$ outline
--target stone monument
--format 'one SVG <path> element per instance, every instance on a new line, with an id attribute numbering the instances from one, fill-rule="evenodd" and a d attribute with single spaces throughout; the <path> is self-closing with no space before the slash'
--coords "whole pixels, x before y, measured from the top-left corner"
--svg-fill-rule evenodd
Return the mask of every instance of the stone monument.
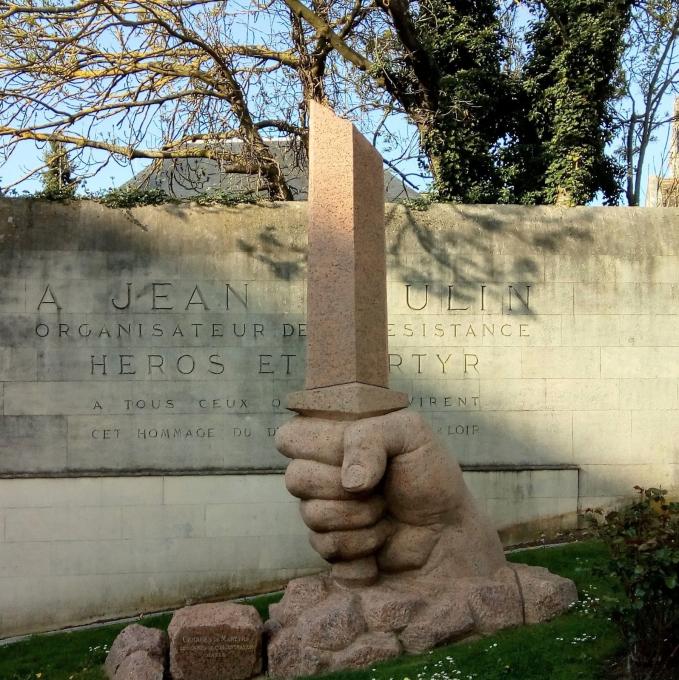
<path id="1" fill-rule="evenodd" d="M 281 453 L 291 459 L 285 478 L 289 492 L 300 499 L 302 519 L 311 530 L 311 546 L 332 565 L 330 573 L 290 581 L 282 601 L 270 608 L 268 659 L 269 674 L 276 678 L 290 678 L 350 667 L 359 667 L 407 652 L 422 652 L 442 643 L 553 617 L 578 599 L 574 583 L 540 568 L 509 564 L 490 520 L 477 508 L 455 459 L 439 444 L 425 420 L 407 408 L 407 396 L 388 389 L 386 282 L 382 164 L 380 156 L 352 125 L 320 104 L 311 103 L 310 140 L 309 247 L 307 297 L 308 336 L 306 390 L 289 395 L 288 407 L 299 414 L 278 430 L 276 444 Z"/>
<path id="2" fill-rule="evenodd" d="M 437 440 L 424 418 L 408 408 L 407 395 L 388 389 L 386 258 L 381 157 L 353 126 L 322 105 L 311 102 L 309 241 L 307 306 L 308 330 L 306 389 L 289 395 L 288 407 L 299 414 L 276 432 L 276 447 L 291 460 L 284 475 L 288 491 L 301 500 L 301 513 L 315 550 L 332 565 L 330 572 L 290 581 L 281 602 L 270 606 L 270 619 L 263 625 L 253 606 L 231 603 L 197 604 L 175 612 L 168 635 L 131 625 L 115 641 L 105 665 L 110 680 L 163 680 L 169 646 L 169 676 L 174 680 L 245 680 L 262 672 L 263 634 L 268 636 L 268 675 L 285 679 L 345 668 L 358 668 L 404 653 L 421 653 L 439 644 L 551 618 L 578 599 L 574 583 L 542 568 L 507 563 L 498 536 L 489 519 L 478 509 L 464 481 L 459 465 Z"/>
<path id="3" fill-rule="evenodd" d="M 262 641 L 263 625 L 257 610 L 251 605 L 228 602 L 219 602 L 187 606 L 175 612 L 166 632 L 135 624 L 128 625 L 114 641 L 105 662 L 104 670 L 108 680 L 244 680 L 261 674 L 263 655 Z"/>

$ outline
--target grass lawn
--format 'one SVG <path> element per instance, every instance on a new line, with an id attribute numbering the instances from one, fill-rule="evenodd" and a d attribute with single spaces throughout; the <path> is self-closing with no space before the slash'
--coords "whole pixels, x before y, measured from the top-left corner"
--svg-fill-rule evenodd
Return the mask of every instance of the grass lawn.
<path id="1" fill-rule="evenodd" d="M 521 551 L 509 555 L 511 561 L 548 567 L 551 571 L 572 578 L 577 584 L 580 601 L 570 612 L 548 623 L 509 630 L 472 642 L 438 648 L 429 654 L 402 657 L 379 664 L 368 670 L 336 673 L 322 677 L 331 679 L 372 680 L 472 680 L 565 680 L 602 678 L 607 661 L 620 651 L 621 641 L 615 627 L 607 619 L 601 607 L 607 599 L 617 597 L 612 585 L 592 571 L 606 560 L 605 548 L 596 542 L 584 542 L 555 547 Z M 38 636 L 0 648 L 0 680 L 103 680 L 105 676 L 100 667 L 113 640 L 126 624 L 118 624 L 89 630 Z M 268 605 L 278 599 L 279 595 L 256 597 L 252 602 L 265 618 L 268 613 Z M 139 622 L 147 626 L 167 628 L 171 615 L 142 618 Z"/>

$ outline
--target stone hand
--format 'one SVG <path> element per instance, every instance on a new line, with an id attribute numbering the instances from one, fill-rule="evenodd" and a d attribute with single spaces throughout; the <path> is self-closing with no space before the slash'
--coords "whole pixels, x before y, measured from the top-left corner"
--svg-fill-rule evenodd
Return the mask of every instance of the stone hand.
<path id="1" fill-rule="evenodd" d="M 301 515 L 311 531 L 311 544 L 323 558 L 333 563 L 351 562 L 375 555 L 381 573 L 394 573 L 416 570 L 429 573 L 445 562 L 447 576 L 489 576 L 504 564 L 501 544 L 490 522 L 479 512 L 465 484 L 459 465 L 436 439 L 428 424 L 415 411 L 401 410 L 386 415 L 355 421 L 336 421 L 297 416 L 280 428 L 276 437 L 276 445 L 281 453 L 292 459 L 285 476 L 288 492 L 301 499 Z"/>
<path id="2" fill-rule="evenodd" d="M 350 422 L 297 417 L 278 430 L 276 443 L 281 452 L 292 459 L 285 474 L 289 492 L 302 499 L 302 517 L 311 530 L 311 544 L 333 565 L 331 573 L 300 578 L 289 583 L 282 601 L 270 607 L 269 673 L 275 678 L 292 678 L 350 667 L 361 667 L 406 652 L 419 653 L 445 642 L 547 619 L 566 609 L 577 597 L 574 584 L 541 568 L 507 563 L 496 531 L 488 518 L 478 511 L 454 458 L 437 441 L 427 423 L 413 411 L 401 410 L 382 416 Z"/>

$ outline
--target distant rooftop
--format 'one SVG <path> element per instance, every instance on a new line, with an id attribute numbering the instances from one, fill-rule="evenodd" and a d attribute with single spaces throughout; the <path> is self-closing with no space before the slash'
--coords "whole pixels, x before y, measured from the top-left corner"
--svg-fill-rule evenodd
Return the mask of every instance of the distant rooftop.
<path id="1" fill-rule="evenodd" d="M 646 197 L 646 207 L 679 207 L 679 97 L 676 97 L 674 103 L 673 119 L 671 137 L 669 172 L 669 177 L 649 176 Z"/>
<path id="2" fill-rule="evenodd" d="M 648 187 L 646 197 L 646 207 L 679 207 L 679 177 L 672 177 L 663 179 L 656 176 L 649 176 Z"/>
<path id="3" fill-rule="evenodd" d="M 217 190 L 236 194 L 247 193 L 256 193 L 265 198 L 268 192 L 263 188 L 261 179 L 253 175 L 223 172 L 218 160 L 199 158 L 188 159 L 163 160 L 160 165 L 153 164 L 138 174 L 125 185 L 163 190 L 170 196 L 181 199 L 190 199 L 199 194 Z M 289 139 L 266 140 L 274 158 L 278 161 L 295 200 L 306 201 L 308 193 L 308 167 L 306 157 L 297 151 Z M 385 201 L 390 202 L 415 197 L 419 194 L 411 188 L 406 188 L 401 179 L 385 168 L 384 175 Z M 238 140 L 228 142 L 234 154 L 240 153 L 244 142 Z"/>

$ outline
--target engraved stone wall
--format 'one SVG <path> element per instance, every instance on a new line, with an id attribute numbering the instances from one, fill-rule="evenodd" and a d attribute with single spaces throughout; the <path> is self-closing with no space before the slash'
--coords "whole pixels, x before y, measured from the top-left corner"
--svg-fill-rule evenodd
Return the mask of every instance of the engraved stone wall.
<path id="1" fill-rule="evenodd" d="M 0 200 L 0 635 L 180 604 L 187 598 L 253 591 L 319 567 L 279 474 L 285 462 L 273 448 L 274 429 L 290 415 L 281 405 L 286 393 L 302 387 L 304 377 L 306 205 L 298 204 L 211 208 L 176 206 L 117 211 L 86 202 L 64 204 Z M 387 211 L 390 378 L 392 388 L 406 392 L 462 463 L 473 491 L 508 537 L 516 525 L 532 525 L 574 515 L 576 508 L 616 502 L 641 483 L 677 488 L 679 452 L 679 210 L 434 206 L 425 212 L 389 205 Z"/>

